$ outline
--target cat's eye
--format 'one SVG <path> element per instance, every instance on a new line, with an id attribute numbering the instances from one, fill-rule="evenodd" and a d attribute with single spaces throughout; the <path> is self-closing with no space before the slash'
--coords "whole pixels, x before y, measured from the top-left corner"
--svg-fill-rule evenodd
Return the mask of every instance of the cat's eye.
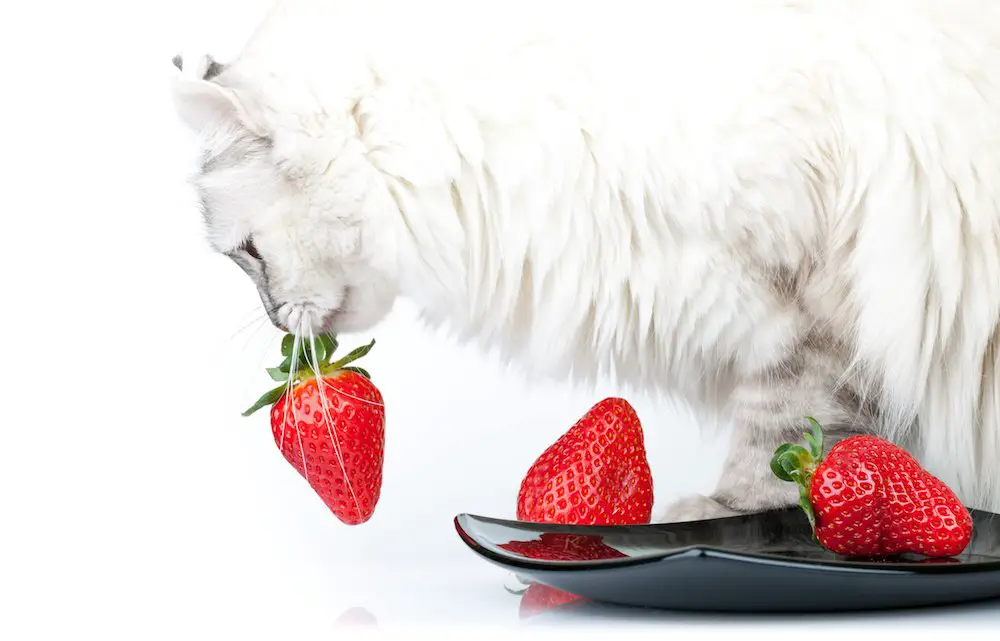
<path id="1" fill-rule="evenodd" d="M 241 247 L 244 251 L 252 257 L 257 260 L 263 260 L 253 241 L 252 237 L 248 237 L 244 242 Z"/>

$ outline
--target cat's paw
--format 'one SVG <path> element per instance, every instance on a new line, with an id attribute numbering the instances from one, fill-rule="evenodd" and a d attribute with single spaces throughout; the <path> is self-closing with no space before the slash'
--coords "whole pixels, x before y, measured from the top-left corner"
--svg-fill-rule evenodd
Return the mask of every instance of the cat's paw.
<path id="1" fill-rule="evenodd" d="M 712 499 L 701 495 L 693 495 L 679 500 L 669 505 L 664 509 L 657 511 L 652 520 L 655 523 L 668 523 L 719 518 L 739 515 L 740 513 L 727 507 Z"/>

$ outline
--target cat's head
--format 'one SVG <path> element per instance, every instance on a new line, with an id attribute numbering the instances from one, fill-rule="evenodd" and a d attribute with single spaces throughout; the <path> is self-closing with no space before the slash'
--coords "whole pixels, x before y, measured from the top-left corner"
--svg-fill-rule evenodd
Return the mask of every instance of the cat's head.
<path id="1" fill-rule="evenodd" d="M 254 281 L 270 320 L 280 329 L 315 333 L 365 330 L 379 321 L 390 309 L 395 298 L 395 249 L 391 227 L 395 205 L 385 186 L 365 159 L 350 114 L 334 115 L 313 129 L 301 114 L 275 108 L 261 97 L 264 92 L 243 74 L 206 56 L 188 64 L 178 56 L 173 61 L 178 71 L 174 84 L 174 102 L 181 120 L 198 134 L 201 142 L 201 165 L 191 180 L 201 206 L 209 241 L 215 250 L 231 258 Z"/>

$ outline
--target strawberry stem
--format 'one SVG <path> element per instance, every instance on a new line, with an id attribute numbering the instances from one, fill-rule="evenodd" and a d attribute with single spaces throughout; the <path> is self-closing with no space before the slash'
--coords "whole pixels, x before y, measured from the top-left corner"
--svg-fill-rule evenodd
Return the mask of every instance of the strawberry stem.
<path id="1" fill-rule="evenodd" d="M 369 344 L 356 348 L 335 363 L 329 363 L 339 345 L 335 337 L 325 334 L 318 336 L 311 343 L 305 339 L 300 340 L 296 352 L 294 335 L 288 334 L 283 337 L 281 344 L 281 353 L 284 359 L 277 367 L 265 368 L 272 380 L 283 383 L 264 394 L 249 408 L 241 414 L 248 417 L 264 407 L 270 406 L 279 401 L 286 391 L 301 382 L 316 377 L 317 371 L 321 377 L 329 376 L 341 371 L 350 371 L 370 379 L 370 374 L 363 368 L 347 365 L 361 358 L 370 352 L 375 343 L 373 339 Z M 296 365 L 295 371 L 291 371 L 293 361 Z M 314 357 L 317 362 L 313 363 Z"/>
<path id="2" fill-rule="evenodd" d="M 823 457 L 824 443 L 822 428 L 818 421 L 812 417 L 805 417 L 813 429 L 803 436 L 809 449 L 797 444 L 786 443 L 777 448 L 770 462 L 772 472 L 781 480 L 796 483 L 799 491 L 799 505 L 805 513 L 815 536 L 815 514 L 810 498 L 810 491 L 814 474 Z"/>

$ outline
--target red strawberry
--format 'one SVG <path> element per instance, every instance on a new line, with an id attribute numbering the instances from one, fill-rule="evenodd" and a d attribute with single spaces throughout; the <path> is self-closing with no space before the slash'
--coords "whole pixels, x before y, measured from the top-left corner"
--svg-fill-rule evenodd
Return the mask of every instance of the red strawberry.
<path id="1" fill-rule="evenodd" d="M 517 504 L 517 519 L 524 521 L 592 525 L 649 523 L 653 502 L 652 478 L 645 451 L 643 434 L 638 417 L 629 403 L 621 398 L 608 398 L 593 406 L 577 423 L 542 454 L 530 468 L 520 487 Z"/>
<path id="2" fill-rule="evenodd" d="M 797 482 L 800 490 L 800 504 L 813 526 L 816 538 L 826 548 L 838 554 L 859 557 L 883 557 L 909 553 L 933 557 L 950 557 L 961 553 L 970 543 L 973 526 L 971 515 L 948 486 L 922 468 L 912 456 L 894 444 L 873 436 L 858 436 L 845 439 L 836 444 L 823 460 L 823 435 L 819 423 L 809 417 L 813 432 L 805 435 L 810 450 L 798 445 L 786 444 L 777 449 L 771 463 L 772 471 L 782 480 Z"/>
<path id="3" fill-rule="evenodd" d="M 604 544 L 600 537 L 585 535 L 546 532 L 541 534 L 538 540 L 522 541 L 513 541 L 497 546 L 503 549 L 527 558 L 542 560 L 579 561 L 625 558 L 625 554 Z"/>
<path id="4" fill-rule="evenodd" d="M 380 496 L 384 448 L 384 406 L 382 396 L 364 369 L 347 365 L 368 353 L 375 343 L 358 348 L 334 363 L 328 362 L 338 346 L 336 340 L 325 335 L 305 346 L 305 341 L 287 335 L 282 342 L 282 353 L 285 359 L 279 367 L 267 369 L 272 379 L 286 382 L 262 396 L 243 416 L 248 416 L 265 406 L 272 405 L 271 422 L 274 440 L 284 457 L 305 479 L 339 520 L 349 525 L 364 524 L 372 515 Z"/>
<path id="5" fill-rule="evenodd" d="M 531 583 L 522 595 L 519 606 L 519 614 L 520 618 L 526 618 L 575 602 L 583 600 L 583 598 L 567 592 L 538 583 Z"/>

